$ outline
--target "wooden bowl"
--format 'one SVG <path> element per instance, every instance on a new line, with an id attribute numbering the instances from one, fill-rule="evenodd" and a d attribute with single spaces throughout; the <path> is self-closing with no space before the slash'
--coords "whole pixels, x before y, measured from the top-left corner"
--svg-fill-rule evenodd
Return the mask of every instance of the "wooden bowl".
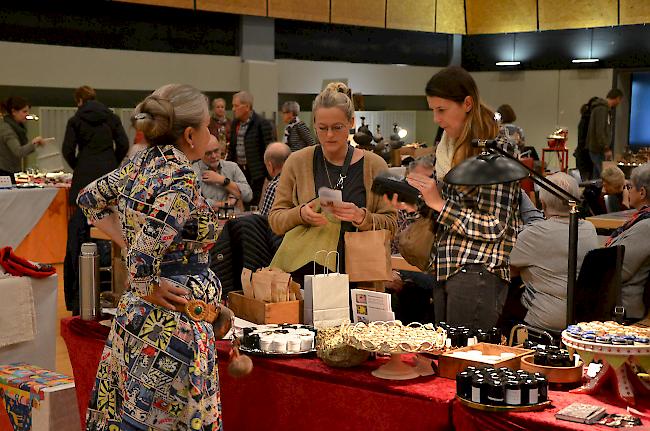
<path id="1" fill-rule="evenodd" d="M 533 373 L 538 372 L 545 375 L 549 383 L 559 383 L 563 384 L 580 382 L 582 378 L 582 372 L 584 364 L 581 360 L 577 366 L 569 367 L 553 367 L 534 364 L 534 355 L 530 354 L 521 358 L 520 367 L 523 370 Z"/>

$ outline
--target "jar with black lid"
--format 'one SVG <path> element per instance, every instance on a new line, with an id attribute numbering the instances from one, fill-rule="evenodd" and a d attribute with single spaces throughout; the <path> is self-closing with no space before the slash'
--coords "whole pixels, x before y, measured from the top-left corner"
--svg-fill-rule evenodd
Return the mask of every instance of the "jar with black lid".
<path id="1" fill-rule="evenodd" d="M 457 395 L 463 398 L 468 400 L 472 398 L 472 373 L 465 371 L 461 371 L 456 376 L 456 391 Z"/>
<path id="2" fill-rule="evenodd" d="M 533 379 L 526 379 L 522 387 L 522 404 L 537 404 L 539 401 L 539 388 L 538 383 L 536 379 L 532 378 Z"/>
<path id="3" fill-rule="evenodd" d="M 474 378 L 472 381 L 472 392 L 471 401 L 476 403 L 487 404 L 488 398 L 487 399 L 488 389 L 489 385 L 487 380 L 482 378 Z"/>
<path id="4" fill-rule="evenodd" d="M 559 367 L 563 366 L 562 356 L 556 353 L 552 353 L 548 355 L 547 362 L 547 366 L 555 367 Z"/>
<path id="5" fill-rule="evenodd" d="M 535 365 L 539 365 L 546 366 L 548 362 L 548 356 L 546 352 L 541 350 L 538 350 L 534 355 L 534 363 Z"/>
<path id="6" fill-rule="evenodd" d="M 512 379 L 507 381 L 505 385 L 505 404 L 517 406 L 522 404 L 522 382 L 516 379 Z"/>
<path id="7" fill-rule="evenodd" d="M 548 400 L 548 381 L 545 376 L 538 373 L 536 373 L 535 378 L 538 385 L 538 402 L 544 402 Z"/>
<path id="8" fill-rule="evenodd" d="M 501 381 L 496 379 L 494 380 L 488 380 L 488 392 L 487 396 L 488 400 L 488 404 L 493 405 L 500 405 L 504 404 L 505 400 L 504 401 L 505 395 L 505 388 Z"/>
<path id="9" fill-rule="evenodd" d="M 489 342 L 493 344 L 501 344 L 501 332 L 498 328 L 494 327 L 490 329 L 489 334 Z"/>

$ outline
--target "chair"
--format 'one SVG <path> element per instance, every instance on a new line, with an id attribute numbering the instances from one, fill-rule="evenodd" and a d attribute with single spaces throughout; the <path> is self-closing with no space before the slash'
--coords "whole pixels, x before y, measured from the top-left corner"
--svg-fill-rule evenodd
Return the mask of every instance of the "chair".
<path id="1" fill-rule="evenodd" d="M 621 322 L 625 314 L 621 302 L 621 274 L 625 248 L 621 246 L 594 249 L 588 252 L 584 258 L 574 290 L 573 315 L 576 322 L 601 321 L 616 320 Z"/>
<path id="2" fill-rule="evenodd" d="M 607 213 L 617 212 L 622 210 L 622 203 L 620 197 L 616 195 L 607 194 L 604 196 L 604 200 L 606 208 Z"/>

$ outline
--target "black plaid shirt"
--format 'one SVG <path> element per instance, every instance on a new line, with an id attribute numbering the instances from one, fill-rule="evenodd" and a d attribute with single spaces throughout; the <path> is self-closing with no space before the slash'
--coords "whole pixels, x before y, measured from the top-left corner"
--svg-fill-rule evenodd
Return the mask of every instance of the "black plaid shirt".
<path id="1" fill-rule="evenodd" d="M 509 256 L 514 244 L 519 223 L 518 198 L 520 190 L 518 181 L 510 183 L 487 186 L 452 186 L 444 183 L 441 191 L 446 203 L 437 218 L 438 226 L 433 252 L 437 265 L 437 281 L 444 281 L 459 271 L 463 265 L 474 263 L 484 264 L 489 271 L 506 281 L 510 281 Z"/>
<path id="2" fill-rule="evenodd" d="M 267 217 L 272 207 L 274 202 L 276 189 L 279 183 L 280 175 L 278 175 L 270 181 L 261 200 L 260 214 Z"/>

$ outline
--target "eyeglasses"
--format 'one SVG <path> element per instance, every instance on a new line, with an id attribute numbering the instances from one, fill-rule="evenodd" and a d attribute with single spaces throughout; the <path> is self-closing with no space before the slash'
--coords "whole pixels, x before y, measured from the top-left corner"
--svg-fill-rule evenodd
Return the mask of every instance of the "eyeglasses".
<path id="1" fill-rule="evenodd" d="M 322 125 L 318 125 L 317 127 L 317 131 L 321 133 L 326 133 L 331 130 L 333 134 L 334 133 L 341 133 L 342 131 L 346 131 L 347 133 L 348 128 L 343 124 L 338 123 L 331 126 Z"/>
<path id="2" fill-rule="evenodd" d="M 632 186 L 631 184 L 627 183 L 626 183 L 623 188 L 626 190 L 631 190 Z"/>
<path id="3" fill-rule="evenodd" d="M 212 151 L 207 151 L 205 152 L 205 156 L 209 157 L 213 155 L 220 155 L 222 154 L 221 150 L 210 150 Z"/>

